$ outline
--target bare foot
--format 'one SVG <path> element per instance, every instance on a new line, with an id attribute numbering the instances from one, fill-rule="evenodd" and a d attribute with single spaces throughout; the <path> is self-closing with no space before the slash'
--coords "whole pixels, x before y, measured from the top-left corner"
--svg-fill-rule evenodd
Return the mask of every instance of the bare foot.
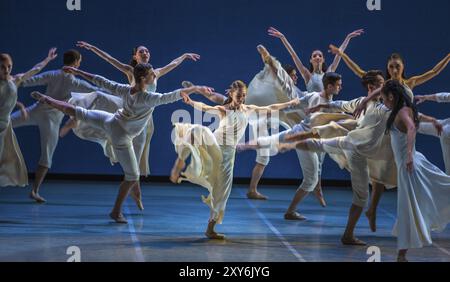
<path id="1" fill-rule="evenodd" d="M 363 241 L 358 239 L 359 238 L 353 237 L 343 237 L 342 236 L 341 241 L 343 245 L 360 246 L 365 246 L 368 244 Z"/>
<path id="2" fill-rule="evenodd" d="M 133 199 L 135 202 L 139 210 L 143 211 L 144 209 L 144 208 L 141 196 L 141 192 L 139 186 L 136 186 L 131 192 L 130 194 Z"/>
<path id="3" fill-rule="evenodd" d="M 67 135 L 70 131 L 71 130 L 77 126 L 77 121 L 71 118 L 65 124 L 60 130 L 59 136 L 62 138 L 63 137 Z"/>
<path id="4" fill-rule="evenodd" d="M 192 82 L 188 81 L 183 81 L 182 83 L 182 87 L 184 88 L 188 88 L 194 86 L 194 84 Z"/>
<path id="5" fill-rule="evenodd" d="M 170 180 L 173 183 L 178 184 L 181 172 L 184 168 L 185 166 L 185 162 L 182 160 L 178 158 L 175 162 L 175 163 L 171 171 Z"/>
<path id="6" fill-rule="evenodd" d="M 319 201 L 319 202 L 322 207 L 326 207 L 326 201 L 325 201 L 321 187 L 322 186 L 319 186 L 314 190 L 314 194 Z"/>
<path id="7" fill-rule="evenodd" d="M 210 239 L 217 240 L 223 240 L 225 239 L 225 235 L 223 234 L 217 233 L 214 231 L 208 231 L 208 229 L 205 233 L 205 236 Z"/>
<path id="8" fill-rule="evenodd" d="M 307 218 L 299 213 L 297 212 L 286 212 L 284 216 L 285 221 L 286 220 L 290 220 L 301 221 L 307 220 Z"/>
<path id="9" fill-rule="evenodd" d="M 33 99 L 37 100 L 42 103 L 46 103 L 47 99 L 47 96 L 37 91 L 33 91 L 30 95 Z"/>
<path id="10" fill-rule="evenodd" d="M 258 51 L 261 55 L 262 59 L 264 63 L 269 63 L 271 59 L 270 53 L 267 50 L 263 45 L 258 45 L 257 48 Z"/>
<path id="11" fill-rule="evenodd" d="M 370 228 L 372 232 L 376 232 L 376 212 L 372 212 L 366 211 L 366 213 L 365 214 L 368 219 Z"/>
<path id="12" fill-rule="evenodd" d="M 40 194 L 33 191 L 31 191 L 29 195 L 31 199 L 35 200 L 38 203 L 44 203 L 47 201 L 44 198 L 39 195 Z"/>
<path id="13" fill-rule="evenodd" d="M 109 215 L 111 219 L 112 219 L 117 223 L 122 224 L 126 224 L 128 223 L 126 219 L 123 215 L 122 213 L 116 214 L 112 212 Z"/>
<path id="14" fill-rule="evenodd" d="M 258 192 L 249 192 L 246 194 L 248 199 L 259 200 L 268 200 L 268 197 Z"/>

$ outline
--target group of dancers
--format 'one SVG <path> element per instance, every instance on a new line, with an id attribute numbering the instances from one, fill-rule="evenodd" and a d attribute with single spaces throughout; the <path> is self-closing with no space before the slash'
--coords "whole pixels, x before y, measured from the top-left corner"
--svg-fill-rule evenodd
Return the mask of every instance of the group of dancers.
<path id="1" fill-rule="evenodd" d="M 82 58 L 78 50 L 70 50 L 64 53 L 62 69 L 37 74 L 51 61 L 57 57 L 56 49 L 52 48 L 45 59 L 26 73 L 11 75 L 13 60 L 8 54 L 0 54 L 0 186 L 28 186 L 27 168 L 12 128 L 24 126 L 39 126 L 41 153 L 30 195 L 38 204 L 46 201 L 40 194 L 40 188 L 52 162 L 52 158 L 59 139 L 72 130 L 80 138 L 98 143 L 112 163 L 120 163 L 124 176 L 110 217 L 118 223 L 128 223 L 122 212 L 122 206 L 129 194 L 139 209 L 144 210 L 139 182 L 140 176 L 149 174 L 148 160 L 154 127 L 152 114 L 155 107 L 180 100 L 196 109 L 216 115 L 220 120 L 217 130 L 199 124 L 175 123 L 173 143 L 177 156 L 169 179 L 176 184 L 184 180 L 206 187 L 210 195 L 201 199 L 211 210 L 205 234 L 208 238 L 222 240 L 226 237 L 216 232 L 215 225 L 222 222 L 233 181 L 233 171 L 236 152 L 251 149 L 258 151 L 247 196 L 252 199 L 267 200 L 256 188 L 272 155 L 295 149 L 300 163 L 303 179 L 284 215 L 285 220 L 307 220 L 297 209 L 298 205 L 312 191 L 322 206 L 326 206 L 320 183 L 323 160 L 327 154 L 351 175 L 353 198 L 349 213 L 347 225 L 341 240 L 344 245 L 367 245 L 354 236 L 354 230 L 364 208 L 368 205 L 366 213 L 372 231 L 376 233 L 376 210 L 384 189 L 398 187 L 397 220 L 394 229 L 398 243 L 398 261 L 406 261 L 406 250 L 432 244 L 431 232 L 444 230 L 450 218 L 450 119 L 439 120 L 418 112 L 417 104 L 427 101 L 450 102 L 450 93 L 421 96 L 414 96 L 413 89 L 439 74 L 450 63 L 450 53 L 430 71 L 422 75 L 406 78 L 403 58 L 395 52 L 388 58 L 386 72 L 379 70 L 363 71 L 345 52 L 351 39 L 365 32 L 360 29 L 349 34 L 339 48 L 330 44 L 330 50 L 335 56 L 333 63 L 327 68 L 323 52 L 315 50 L 311 55 L 309 68 L 304 65 L 285 36 L 274 28 L 268 28 L 269 35 L 281 40 L 293 59 L 295 66 L 283 65 L 261 45 L 257 47 L 265 68 L 255 76 L 248 86 L 241 80 L 234 81 L 225 94 L 215 92 L 213 88 L 184 81 L 180 89 L 164 94 L 156 93 L 158 79 L 176 68 L 185 60 L 197 61 L 201 56 L 188 52 L 161 68 L 154 68 L 149 64 L 151 52 L 144 46 L 135 47 L 130 64 L 122 63 L 97 47 L 82 41 L 77 43 L 78 47 L 92 51 L 128 76 L 128 84 L 121 84 L 79 69 Z M 439 137 L 446 167 L 445 174 L 414 149 L 416 132 Z M 342 89 L 342 76 L 335 72 L 342 59 L 360 79 L 367 95 L 348 101 L 333 101 Z M 17 87 L 46 86 L 45 95 L 35 91 L 30 95 L 38 101 L 27 108 L 17 100 Z M 212 106 L 193 100 L 190 94 L 201 94 L 216 105 Z M 255 138 L 246 143 L 240 143 L 249 124 Z M 297 86 L 297 70 L 304 80 L 307 91 L 301 91 Z M 287 129 L 272 135 L 269 129 L 274 122 Z M 71 118 L 61 127 L 65 115 Z M 369 184 L 373 191 L 369 197 Z"/>

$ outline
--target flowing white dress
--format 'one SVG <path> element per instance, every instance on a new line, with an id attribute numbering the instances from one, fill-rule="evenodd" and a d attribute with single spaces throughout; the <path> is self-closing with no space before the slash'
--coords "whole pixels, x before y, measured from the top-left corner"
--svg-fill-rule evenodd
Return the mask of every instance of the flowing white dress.
<path id="1" fill-rule="evenodd" d="M 191 159 L 178 182 L 185 180 L 203 187 L 210 191 L 207 197 L 202 196 L 203 202 L 208 205 L 211 211 L 211 219 L 221 224 L 223 219 L 225 209 L 232 188 L 234 163 L 236 150 L 236 146 L 245 133 L 249 117 L 249 112 L 244 106 L 243 110 L 227 111 L 226 116 L 222 118 L 218 128 L 213 132 L 207 127 L 195 124 L 179 123 L 175 123 L 174 136 L 174 145 L 179 158 L 185 161 L 190 155 Z"/>
<path id="2" fill-rule="evenodd" d="M 13 81 L 7 80 L 9 81 L 0 81 L 0 187 L 11 186 L 24 186 L 28 185 L 28 178 L 26 165 L 21 152 L 20 148 L 13 130 L 10 116 L 17 102 L 17 87 Z"/>
<path id="3" fill-rule="evenodd" d="M 414 160 L 414 169 L 412 173 L 409 173 L 406 168 L 407 154 L 407 135 L 393 126 L 391 130 L 391 141 L 395 159 L 398 170 L 398 187 L 397 220 L 392 233 L 397 236 L 397 246 L 399 250 L 414 248 L 420 248 L 424 246 L 432 244 L 431 231 L 443 231 L 450 220 L 450 176 L 447 175 L 427 160 L 421 153 L 416 151 L 414 146 L 413 156 Z"/>
<path id="4" fill-rule="evenodd" d="M 95 91 L 90 93 L 71 93 L 72 97 L 68 102 L 72 104 L 89 110 L 99 110 L 114 113 L 123 107 L 123 102 L 122 98 L 99 91 Z M 111 164 L 118 163 L 117 157 L 114 152 L 112 144 L 104 132 L 83 121 L 77 121 L 77 126 L 72 129 L 75 135 L 84 140 L 95 142 L 102 146 L 104 153 L 104 155 L 110 159 Z M 133 145 L 139 165 L 141 175 L 146 176 L 150 174 L 149 163 L 149 154 L 151 138 L 154 131 L 153 117 L 151 117 L 148 122 L 146 127 L 142 133 L 133 140 Z M 157 87 L 157 80 L 155 83 L 148 86 L 147 92 L 155 92 Z"/>

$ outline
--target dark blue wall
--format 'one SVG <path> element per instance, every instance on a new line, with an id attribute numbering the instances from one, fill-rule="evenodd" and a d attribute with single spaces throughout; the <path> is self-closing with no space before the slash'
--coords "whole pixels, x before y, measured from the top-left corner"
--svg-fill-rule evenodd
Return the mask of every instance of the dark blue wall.
<path id="1" fill-rule="evenodd" d="M 181 81 L 187 79 L 212 86 L 222 92 L 235 78 L 248 82 L 263 67 L 255 48 L 257 44 L 262 43 L 283 62 L 291 63 L 290 56 L 279 41 L 267 36 L 266 30 L 270 26 L 275 26 L 285 33 L 303 60 L 308 61 L 312 49 L 326 50 L 329 43 L 340 44 L 347 33 L 359 28 L 365 28 L 367 34 L 353 40 L 347 52 L 365 69 L 384 68 L 389 54 L 395 51 L 401 52 L 406 59 L 408 75 L 419 74 L 430 69 L 449 52 L 450 46 L 448 11 L 450 4 L 449 0 L 419 1 L 398 0 L 394 1 L 382 0 L 382 11 L 367 11 L 365 0 L 282 0 L 272 1 L 250 0 L 169 0 L 159 1 L 139 0 L 117 1 L 95 0 L 82 0 L 82 11 L 74 12 L 66 10 L 66 1 L 1 0 L 0 4 L 1 52 L 10 53 L 14 60 L 14 73 L 25 71 L 45 56 L 49 47 L 58 46 L 60 56 L 65 49 L 73 48 L 76 40 L 86 40 L 104 49 L 123 61 L 128 61 L 132 47 L 139 45 L 148 46 L 152 54 L 151 64 L 161 66 L 185 52 L 197 52 L 203 57 L 199 63 L 187 62 L 159 81 L 158 90 L 162 92 L 178 88 Z M 119 166 L 111 167 L 101 151 L 98 145 L 81 140 L 71 134 L 61 140 L 55 154 L 52 173 L 122 174 Z M 171 114 L 174 109 L 187 108 L 182 102 L 155 109 L 154 116 L 156 129 L 150 156 L 152 175 L 167 175 L 175 157 L 173 146 L 170 141 Z M 266 178 L 298 178 L 302 176 L 294 153 L 274 157 L 265 173 Z M 39 140 L 37 127 L 28 127 L 15 130 L 30 171 L 34 171 L 39 155 Z M 88 51 L 83 51 L 84 60 L 81 68 L 118 81 L 125 81 L 124 76 L 108 64 Z M 420 136 L 418 140 L 418 148 L 439 167 L 444 168 L 438 139 Z M 341 94 L 342 100 L 365 94 L 358 80 L 342 63 L 338 71 L 344 75 L 344 90 Z M 445 70 L 441 75 L 425 85 L 416 88 L 416 94 L 433 93 L 439 91 L 450 91 L 448 83 L 449 71 Z M 238 155 L 235 173 L 237 177 L 249 177 L 254 163 L 254 153 L 250 152 Z M 324 179 L 344 179 L 349 176 L 328 159 L 324 169 Z M 448 105 L 428 104 L 420 107 L 422 111 L 442 118 L 448 116 Z M 20 99 L 27 104 L 32 104 L 29 94 L 32 89 L 23 89 L 19 91 Z M 60 68 L 61 62 L 51 62 L 48 69 Z M 328 53 L 326 61 L 331 62 L 332 58 Z M 305 88 L 302 81 L 299 88 Z"/>

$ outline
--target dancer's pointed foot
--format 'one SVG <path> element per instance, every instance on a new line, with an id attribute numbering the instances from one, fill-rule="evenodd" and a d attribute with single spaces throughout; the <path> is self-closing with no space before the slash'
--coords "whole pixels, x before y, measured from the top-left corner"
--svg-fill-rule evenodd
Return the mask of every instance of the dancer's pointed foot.
<path id="1" fill-rule="evenodd" d="M 318 186 L 314 191 L 314 195 L 315 195 L 319 202 L 322 207 L 326 207 L 326 202 L 324 198 L 321 186 Z"/>
<path id="2" fill-rule="evenodd" d="M 47 201 L 44 198 L 39 195 L 40 194 L 34 191 L 31 191 L 29 195 L 31 199 L 32 199 L 38 203 L 44 203 Z"/>
<path id="3" fill-rule="evenodd" d="M 135 201 L 136 205 L 137 206 L 139 210 L 143 211 L 144 209 L 144 208 L 141 196 L 140 187 L 132 189 L 132 190 L 130 194 L 134 201 Z"/>
<path id="4" fill-rule="evenodd" d="M 372 232 L 376 232 L 376 212 L 365 211 L 367 212 L 365 214 L 368 219 L 370 228 Z"/>
<path id="5" fill-rule="evenodd" d="M 63 137 L 67 135 L 70 131 L 71 130 L 77 126 L 77 124 L 76 120 L 71 118 L 65 124 L 60 130 L 59 136 L 62 138 Z"/>
<path id="6" fill-rule="evenodd" d="M 117 223 L 122 224 L 126 224 L 128 223 L 126 219 L 123 215 L 122 213 L 116 214 L 112 212 L 109 215 L 111 219 L 112 219 Z"/>
<path id="7" fill-rule="evenodd" d="M 206 231 L 205 234 L 206 237 L 210 239 L 217 240 L 223 240 L 225 239 L 225 235 L 223 234 L 217 233 L 214 231 Z"/>
<path id="8" fill-rule="evenodd" d="M 194 84 L 190 81 L 184 81 L 181 83 L 183 88 L 188 88 L 194 86 Z"/>
<path id="9" fill-rule="evenodd" d="M 37 91 L 33 91 L 30 95 L 33 99 L 38 100 L 40 102 L 45 103 L 47 100 L 47 96 Z"/>
<path id="10" fill-rule="evenodd" d="M 345 236 L 341 238 L 341 241 L 343 245 L 360 246 L 366 246 L 367 244 L 367 243 L 355 237 L 345 237 Z"/>
<path id="11" fill-rule="evenodd" d="M 285 220 L 289 220 L 302 221 L 307 220 L 307 218 L 299 213 L 294 211 L 295 212 L 287 212 L 284 214 L 284 218 Z"/>
<path id="12" fill-rule="evenodd" d="M 268 197 L 258 192 L 254 191 L 255 192 L 249 192 L 246 194 L 248 199 L 259 200 L 268 200 Z"/>
<path id="13" fill-rule="evenodd" d="M 257 46 L 257 49 L 260 54 L 262 58 L 263 62 L 269 64 L 271 61 L 271 56 L 270 54 L 264 46 L 260 44 L 260 45 Z"/>
<path id="14" fill-rule="evenodd" d="M 171 171 L 170 180 L 173 183 L 178 184 L 179 182 L 180 175 L 185 166 L 185 162 L 182 160 L 178 158 L 175 163 Z"/>

